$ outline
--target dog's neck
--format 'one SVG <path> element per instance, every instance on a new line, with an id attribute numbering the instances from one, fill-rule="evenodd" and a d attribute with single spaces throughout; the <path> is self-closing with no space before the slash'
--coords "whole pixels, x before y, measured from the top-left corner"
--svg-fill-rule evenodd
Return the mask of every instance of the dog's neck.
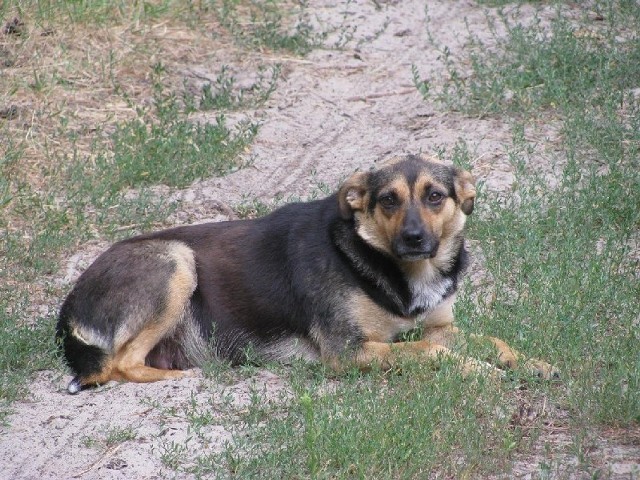
<path id="1" fill-rule="evenodd" d="M 457 285 L 457 279 L 450 276 L 443 272 L 435 266 L 437 257 L 436 258 L 404 263 L 410 263 L 410 265 L 404 265 L 402 269 L 405 273 L 411 293 L 411 302 L 408 309 L 411 316 L 427 313 L 435 309 L 447 298 L 455 292 Z"/>
<path id="2" fill-rule="evenodd" d="M 412 295 L 412 300 L 410 311 L 417 313 L 421 311 L 428 312 L 436 308 L 445 300 L 456 292 L 459 280 L 468 265 L 468 254 L 464 245 L 464 240 L 461 234 L 442 240 L 435 258 L 412 262 L 401 262 L 401 268 L 407 278 Z"/>
<path id="3" fill-rule="evenodd" d="M 401 262 L 386 253 L 375 248 L 358 235 L 353 221 L 339 220 L 332 225 L 332 239 L 337 248 L 348 260 L 354 271 L 366 286 L 365 290 L 375 302 L 398 316 L 407 317 L 414 317 L 433 310 L 444 300 L 456 291 L 459 276 L 466 264 L 466 254 L 461 236 L 441 245 L 438 254 L 432 259 L 410 262 Z"/>

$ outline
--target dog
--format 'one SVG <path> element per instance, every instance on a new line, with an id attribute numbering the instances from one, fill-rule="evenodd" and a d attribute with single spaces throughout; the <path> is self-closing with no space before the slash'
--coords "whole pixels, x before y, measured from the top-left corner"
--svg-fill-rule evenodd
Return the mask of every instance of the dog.
<path id="1" fill-rule="evenodd" d="M 404 355 L 431 360 L 443 356 L 456 358 L 465 374 L 476 371 L 492 375 L 503 371 L 482 361 L 460 357 L 449 348 L 462 337 L 454 323 L 452 305 L 468 259 L 463 234 L 466 218 L 473 212 L 476 193 L 474 179 L 468 172 L 425 156 L 406 155 L 392 158 L 375 170 L 356 172 L 332 195 L 320 200 L 286 205 L 261 218 L 184 226 L 138 236 L 114 244 L 82 274 L 61 307 L 55 336 L 74 375 L 67 389 L 71 393 L 110 381 L 150 382 L 192 375 L 192 369 L 215 357 L 239 364 L 246 360 L 249 349 L 261 359 L 283 361 L 297 357 L 311 361 L 320 361 L 337 371 L 353 366 L 366 370 L 375 365 L 392 370 Z M 483 337 L 497 352 L 497 367 L 515 368 L 523 355 L 494 337 Z M 557 369 L 536 359 L 525 364 L 545 378 L 557 375 Z M 398 341 L 399 334 L 422 325 L 425 337 L 417 341 Z"/>

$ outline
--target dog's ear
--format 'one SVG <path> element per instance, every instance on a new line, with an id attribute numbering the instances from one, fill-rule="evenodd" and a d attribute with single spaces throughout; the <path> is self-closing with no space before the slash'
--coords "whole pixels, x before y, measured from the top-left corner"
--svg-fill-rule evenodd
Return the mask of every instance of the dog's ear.
<path id="1" fill-rule="evenodd" d="M 353 215 L 353 211 L 360 211 L 364 209 L 364 199 L 367 189 L 367 182 L 368 174 L 364 172 L 356 172 L 348 179 L 344 183 L 339 190 L 338 197 L 340 213 L 343 219 L 350 219 Z"/>
<path id="2" fill-rule="evenodd" d="M 472 175 L 467 171 L 457 168 L 456 167 L 455 190 L 462 212 L 466 215 L 470 215 L 473 211 L 475 198 L 476 196 L 475 181 Z"/>

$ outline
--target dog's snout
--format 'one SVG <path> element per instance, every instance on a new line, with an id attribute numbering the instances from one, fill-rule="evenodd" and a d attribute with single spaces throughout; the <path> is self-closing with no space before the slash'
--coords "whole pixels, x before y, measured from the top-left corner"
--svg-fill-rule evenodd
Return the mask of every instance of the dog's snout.
<path id="1" fill-rule="evenodd" d="M 419 228 L 405 228 L 402 233 L 402 238 L 404 242 L 408 247 L 415 248 L 420 248 L 423 244 L 425 240 L 426 233 L 423 229 Z"/>
<path id="2" fill-rule="evenodd" d="M 438 240 L 430 232 L 428 228 L 424 223 L 418 211 L 413 209 L 409 209 L 394 244 L 394 251 L 399 257 L 407 259 L 417 259 L 432 258 L 436 253 L 438 249 Z"/>
<path id="3" fill-rule="evenodd" d="M 421 248 L 425 242 L 427 235 L 423 222 L 418 211 L 412 208 L 407 213 L 400 234 L 403 242 L 410 248 Z"/>

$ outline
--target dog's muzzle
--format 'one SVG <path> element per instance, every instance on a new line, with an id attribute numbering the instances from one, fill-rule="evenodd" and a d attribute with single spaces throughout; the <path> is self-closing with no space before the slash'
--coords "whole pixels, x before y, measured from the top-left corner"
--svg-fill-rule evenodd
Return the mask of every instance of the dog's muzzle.
<path id="1" fill-rule="evenodd" d="M 423 225 L 419 218 L 414 215 L 408 215 L 402 228 L 393 245 L 394 252 L 401 260 L 412 261 L 425 259 L 435 257 L 439 246 L 439 242 Z"/>

